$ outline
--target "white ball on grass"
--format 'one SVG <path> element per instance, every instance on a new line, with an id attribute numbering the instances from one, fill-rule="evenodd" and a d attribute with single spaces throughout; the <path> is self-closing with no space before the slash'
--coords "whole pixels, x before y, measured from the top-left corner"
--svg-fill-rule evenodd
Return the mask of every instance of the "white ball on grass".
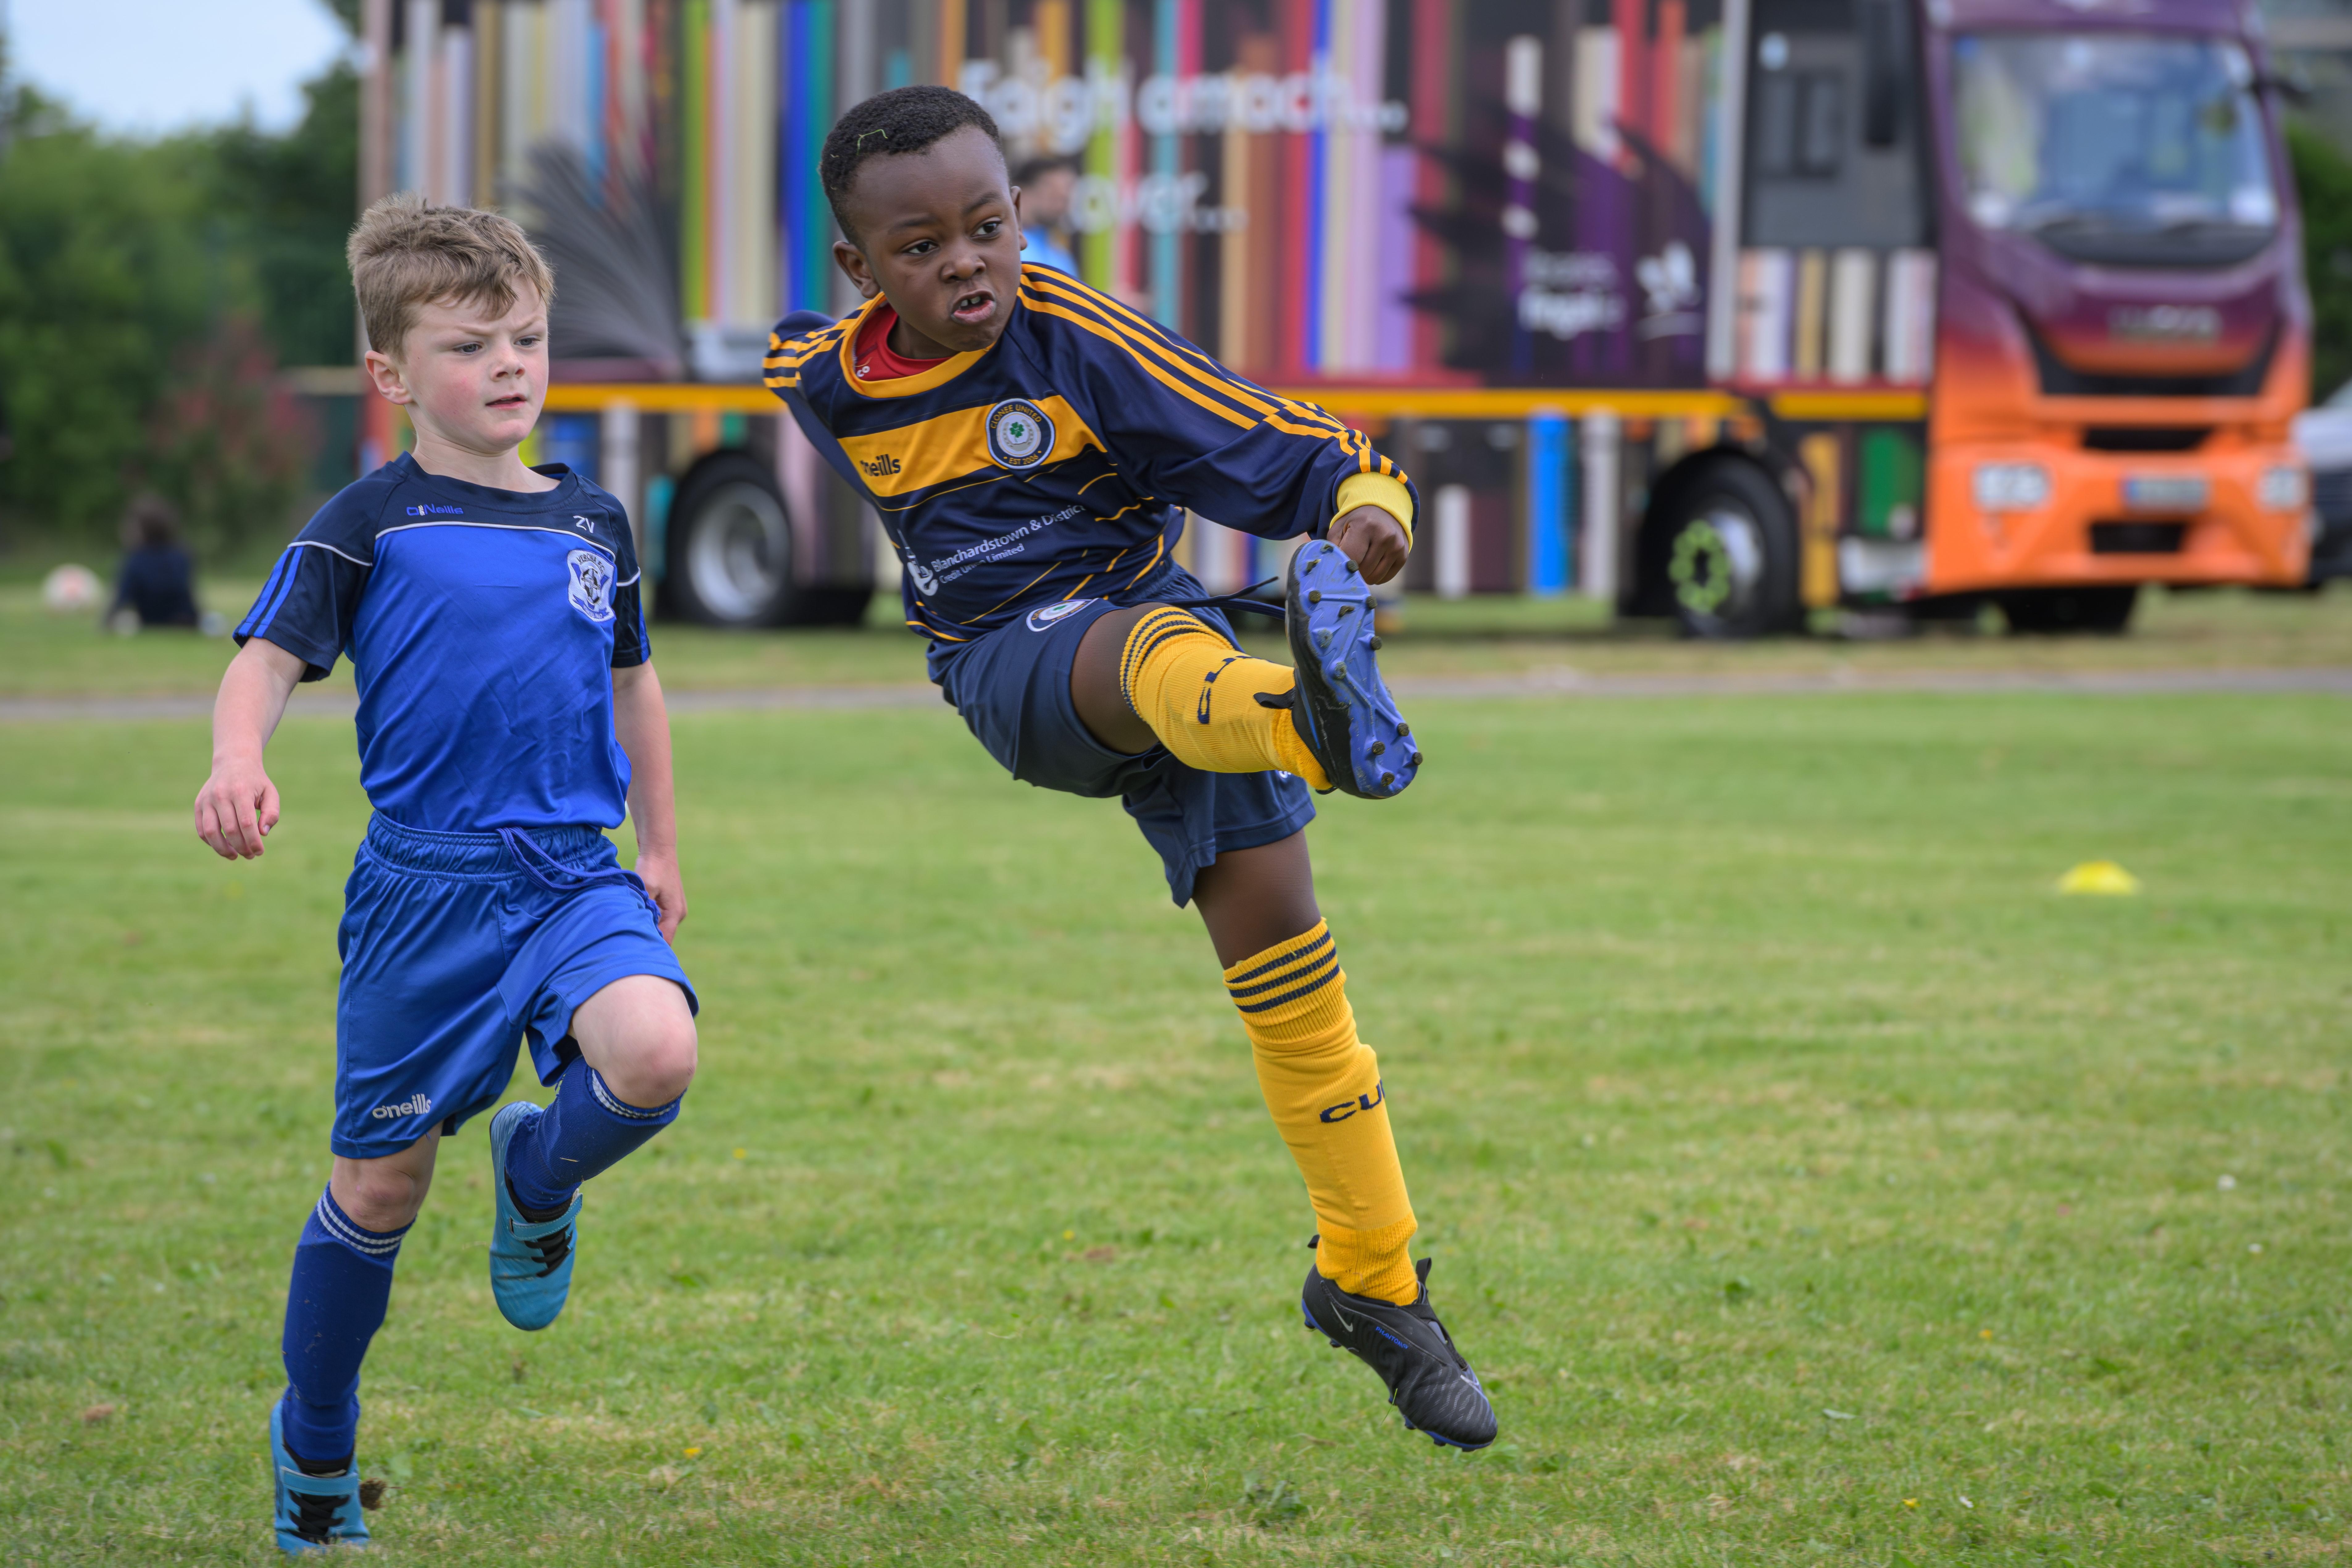
<path id="1" fill-rule="evenodd" d="M 96 574 L 85 566 L 69 563 L 56 567 L 44 578 L 42 588 L 42 601 L 46 609 L 56 614 L 85 613 L 96 607 L 103 592 L 103 584 Z"/>

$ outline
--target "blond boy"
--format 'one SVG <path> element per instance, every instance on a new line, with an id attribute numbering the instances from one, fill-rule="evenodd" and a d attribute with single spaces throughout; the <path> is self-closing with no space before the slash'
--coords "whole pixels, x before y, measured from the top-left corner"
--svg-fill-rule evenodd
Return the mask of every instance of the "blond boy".
<path id="1" fill-rule="evenodd" d="M 213 770 L 194 805 L 196 833 L 223 858 L 257 858 L 281 811 L 263 752 L 293 688 L 349 656 L 358 680 L 361 779 L 375 812 L 348 883 L 341 925 L 332 1175 L 298 1241 L 282 1343 L 289 1386 L 270 1415 L 277 1544 L 290 1554 L 366 1541 L 354 1461 L 360 1364 L 385 1311 L 398 1246 L 426 1195 L 440 1140 L 502 1098 L 522 1042 L 553 1102 L 509 1104 L 492 1120 L 492 1287 L 502 1314 L 519 1329 L 544 1328 L 562 1310 L 574 1261 L 583 1182 L 612 1165 L 674 1120 L 696 1064 L 695 994 L 668 942 L 687 910 L 677 867 L 667 716 L 644 626 L 629 522 L 619 501 L 563 465 L 525 466 L 517 449 L 538 418 L 547 380 L 551 270 L 520 229 L 504 217 L 401 195 L 370 207 L 348 245 L 375 391 L 409 412 L 415 447 L 331 500 L 287 549 L 235 636 L 241 646 L 216 698 Z M 639 849 L 634 872 L 622 868 L 605 835 L 628 816 Z"/>

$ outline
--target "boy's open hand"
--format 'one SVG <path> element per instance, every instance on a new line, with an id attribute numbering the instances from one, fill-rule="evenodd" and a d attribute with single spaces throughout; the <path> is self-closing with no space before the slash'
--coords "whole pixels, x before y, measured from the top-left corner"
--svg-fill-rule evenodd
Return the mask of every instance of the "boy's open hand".
<path id="1" fill-rule="evenodd" d="M 205 843 L 225 859 L 257 858 L 264 853 L 264 839 L 280 818 L 279 795 L 258 758 L 218 761 L 194 802 L 194 829 Z"/>
<path id="2" fill-rule="evenodd" d="M 688 910 L 676 858 L 641 849 L 633 868 L 645 884 L 647 891 L 659 910 L 658 930 L 665 942 L 673 940 Z"/>
<path id="3" fill-rule="evenodd" d="M 1328 531 L 1328 537 L 1359 568 L 1368 582 L 1376 584 L 1388 582 L 1403 568 L 1410 551 L 1410 540 L 1402 524 L 1388 511 L 1373 505 L 1358 506 L 1338 519 Z"/>

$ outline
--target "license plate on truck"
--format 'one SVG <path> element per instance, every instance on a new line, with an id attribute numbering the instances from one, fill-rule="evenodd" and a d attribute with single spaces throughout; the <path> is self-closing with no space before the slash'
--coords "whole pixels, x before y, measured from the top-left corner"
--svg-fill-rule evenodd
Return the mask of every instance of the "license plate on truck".
<path id="1" fill-rule="evenodd" d="M 2135 511 L 2169 513 L 2201 511 L 2208 503 L 2210 489 L 2207 479 L 2194 476 L 2143 476 L 2126 478 L 2123 488 L 2126 507 Z"/>

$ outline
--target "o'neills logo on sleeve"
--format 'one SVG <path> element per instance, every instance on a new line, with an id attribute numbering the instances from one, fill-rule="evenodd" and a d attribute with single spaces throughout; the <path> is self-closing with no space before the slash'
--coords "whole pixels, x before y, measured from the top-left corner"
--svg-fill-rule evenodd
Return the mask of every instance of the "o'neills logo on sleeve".
<path id="1" fill-rule="evenodd" d="M 1010 398 L 991 407 L 986 421 L 986 441 L 991 458 L 1003 468 L 1018 470 L 1032 468 L 1042 462 L 1052 450 L 1055 433 L 1053 423 L 1036 404 L 1024 398 Z"/>
<path id="2" fill-rule="evenodd" d="M 434 1101 L 427 1096 L 417 1094 L 404 1101 L 374 1107 L 369 1114 L 375 1120 L 392 1120 L 425 1115 L 431 1110 Z"/>

